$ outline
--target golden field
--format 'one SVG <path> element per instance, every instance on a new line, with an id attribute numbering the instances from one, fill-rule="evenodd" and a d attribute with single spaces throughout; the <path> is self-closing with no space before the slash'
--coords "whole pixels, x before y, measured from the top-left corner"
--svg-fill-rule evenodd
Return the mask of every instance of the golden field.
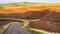
<path id="1" fill-rule="evenodd" d="M 45 9 L 54 10 L 58 12 L 60 12 L 60 3 L 55 3 L 57 4 L 33 4 L 21 5 L 23 6 L 19 5 L 17 6 L 9 5 L 5 5 L 1 6 L 5 9 L 1 10 L 0 9 L 0 14 L 9 13 L 22 13 L 28 11 L 40 11 Z"/>

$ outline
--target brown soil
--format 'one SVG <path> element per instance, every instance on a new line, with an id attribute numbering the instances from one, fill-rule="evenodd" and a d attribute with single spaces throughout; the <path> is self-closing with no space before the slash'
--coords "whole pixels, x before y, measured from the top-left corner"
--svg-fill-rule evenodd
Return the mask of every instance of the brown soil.
<path id="1" fill-rule="evenodd" d="M 31 22 L 27 25 L 32 28 L 40 29 L 52 32 L 60 32 L 60 13 L 56 12 L 53 12 L 52 14 L 48 16 L 44 19 L 42 19 L 38 21 Z"/>
<path id="2" fill-rule="evenodd" d="M 38 29 L 42 30 L 40 29 L 52 32 L 60 32 L 60 23 L 53 22 L 49 21 L 38 21 L 36 22 L 30 22 L 28 26 L 32 28 Z"/>
<path id="3" fill-rule="evenodd" d="M 10 23 L 11 22 L 13 21 L 6 20 L 2 20 L 1 18 L 0 22 L 0 26 L 6 25 Z"/>
<path id="4" fill-rule="evenodd" d="M 51 12 L 48 10 L 44 10 L 42 11 L 28 11 L 24 13 L 12 13 L 4 14 L 0 14 L 0 17 L 5 18 L 13 18 L 24 19 L 39 19 L 43 17 L 49 13 Z"/>

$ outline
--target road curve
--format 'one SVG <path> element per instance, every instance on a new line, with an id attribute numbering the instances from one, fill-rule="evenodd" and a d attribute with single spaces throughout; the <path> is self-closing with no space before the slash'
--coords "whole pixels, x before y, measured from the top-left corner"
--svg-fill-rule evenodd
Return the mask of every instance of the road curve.
<path id="1" fill-rule="evenodd" d="M 15 22 L 17 23 L 13 22 L 15 23 L 10 24 L 7 29 L 2 33 L 5 34 L 34 34 L 30 32 L 29 32 L 21 27 L 19 24 L 19 22 Z"/>
<path id="2" fill-rule="evenodd" d="M 23 19 L 11 18 L 0 18 L 1 19 L 6 20 L 10 20 L 21 21 L 38 21 L 42 19 L 32 19 L 34 20 L 27 19 Z"/>

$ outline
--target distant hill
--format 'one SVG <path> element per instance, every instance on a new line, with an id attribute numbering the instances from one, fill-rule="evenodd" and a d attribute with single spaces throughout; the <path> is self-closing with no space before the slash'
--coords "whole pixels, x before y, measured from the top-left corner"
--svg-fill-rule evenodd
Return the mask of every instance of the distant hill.
<path id="1" fill-rule="evenodd" d="M 1 10 L 0 9 L 0 14 L 9 13 L 22 13 L 28 11 L 40 11 L 46 9 L 53 10 L 57 10 L 55 11 L 60 12 L 60 3 L 49 4 L 43 3 L 38 3 L 26 2 L 19 2 L 21 3 L 17 3 L 5 4 L 0 4 L 0 7 L 3 7 L 1 8 L 3 9 L 0 8 Z"/>
<path id="2" fill-rule="evenodd" d="M 29 5 L 34 4 L 32 5 L 36 4 L 39 4 L 46 5 L 44 4 L 49 5 L 60 5 L 60 3 L 41 3 L 29 2 L 19 2 L 17 3 L 12 3 L 4 4 L 0 4 L 1 5 L 11 5 L 15 4 L 20 5 L 31 4 Z"/>

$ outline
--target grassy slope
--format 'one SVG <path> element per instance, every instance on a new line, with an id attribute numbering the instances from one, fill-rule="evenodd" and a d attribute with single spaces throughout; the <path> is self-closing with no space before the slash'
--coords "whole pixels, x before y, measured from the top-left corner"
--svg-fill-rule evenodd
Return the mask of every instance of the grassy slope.
<path id="1" fill-rule="evenodd" d="M 33 30 L 29 28 L 26 28 L 26 30 L 31 32 L 35 34 L 45 34 L 45 33 Z"/>

